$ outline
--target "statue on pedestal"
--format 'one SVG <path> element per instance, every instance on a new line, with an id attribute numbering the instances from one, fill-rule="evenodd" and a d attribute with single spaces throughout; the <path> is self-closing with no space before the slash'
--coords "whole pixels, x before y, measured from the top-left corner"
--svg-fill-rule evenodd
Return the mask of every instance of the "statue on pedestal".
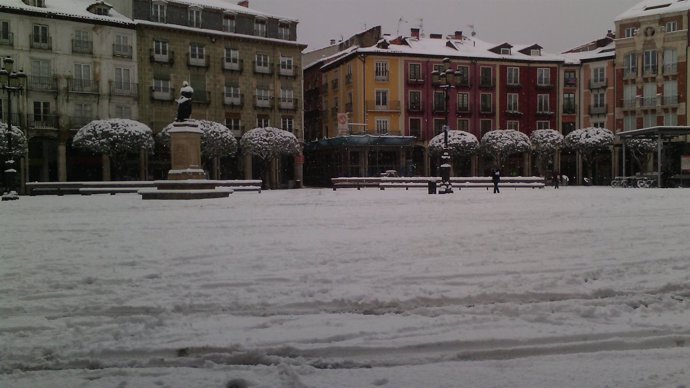
<path id="1" fill-rule="evenodd" d="M 177 114 L 176 121 L 180 122 L 184 121 L 190 117 L 192 109 L 192 101 L 193 89 L 187 81 L 183 81 L 183 86 L 180 91 L 181 95 L 176 101 L 178 105 L 178 109 Z"/>

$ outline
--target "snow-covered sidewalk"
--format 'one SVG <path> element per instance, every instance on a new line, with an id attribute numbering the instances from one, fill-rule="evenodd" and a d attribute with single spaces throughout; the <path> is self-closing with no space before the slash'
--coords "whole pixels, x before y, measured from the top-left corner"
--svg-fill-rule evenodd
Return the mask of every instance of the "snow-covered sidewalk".
<path id="1" fill-rule="evenodd" d="M 27 197 L 0 206 L 0 387 L 224 387 L 231 379 L 243 379 L 251 387 L 669 387 L 690 386 L 690 191 L 679 189 L 615 189 L 595 187 L 565 187 L 558 190 L 504 190 L 498 196 L 482 189 L 463 190 L 450 195 L 428 195 L 425 190 L 348 190 L 312 189 L 233 194 L 227 199 L 195 201 L 142 201 L 138 195 Z"/>

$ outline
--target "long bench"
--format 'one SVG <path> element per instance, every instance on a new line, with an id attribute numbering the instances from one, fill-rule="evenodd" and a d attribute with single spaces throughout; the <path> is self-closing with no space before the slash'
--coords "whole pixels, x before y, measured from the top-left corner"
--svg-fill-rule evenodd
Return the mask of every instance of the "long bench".
<path id="1" fill-rule="evenodd" d="M 533 188 L 531 189 L 538 188 L 543 189 L 545 186 L 545 179 L 542 177 L 501 177 L 498 186 L 500 188 Z M 493 182 L 491 177 L 451 177 L 451 182 L 452 186 L 460 190 L 463 188 L 487 188 L 485 189 L 493 188 Z"/>
<path id="2" fill-rule="evenodd" d="M 139 190 L 156 187 L 154 181 L 83 181 L 79 182 L 27 182 L 26 186 L 29 196 L 42 195 L 58 195 L 79 194 L 83 195 L 102 194 L 135 193 L 139 192 Z M 262 180 L 219 180 L 215 182 L 218 187 L 226 187 L 231 188 L 235 191 L 250 191 L 261 192 Z"/>
<path id="3" fill-rule="evenodd" d="M 350 177 L 346 178 L 340 177 L 338 178 L 331 178 L 333 191 L 339 188 L 357 188 L 358 191 L 363 187 L 379 187 L 382 177 Z"/>
<path id="4" fill-rule="evenodd" d="M 438 177 L 382 177 L 379 186 L 380 190 L 384 190 L 387 188 L 405 188 L 407 191 L 410 188 L 427 188 L 430 181 L 439 184 L 442 180 Z"/>

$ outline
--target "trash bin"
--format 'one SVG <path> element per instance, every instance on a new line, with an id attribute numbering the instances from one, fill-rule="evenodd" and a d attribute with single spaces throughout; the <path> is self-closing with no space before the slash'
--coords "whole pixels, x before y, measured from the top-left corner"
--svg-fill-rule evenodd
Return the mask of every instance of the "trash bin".
<path id="1" fill-rule="evenodd" d="M 437 189 L 437 185 L 436 181 L 429 181 L 428 184 L 428 194 L 436 194 Z"/>

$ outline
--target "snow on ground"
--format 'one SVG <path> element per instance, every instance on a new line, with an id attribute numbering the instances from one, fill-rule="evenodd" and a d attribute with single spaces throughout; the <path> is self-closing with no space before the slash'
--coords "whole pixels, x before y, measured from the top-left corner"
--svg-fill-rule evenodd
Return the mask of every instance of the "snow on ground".
<path id="1" fill-rule="evenodd" d="M 195 201 L 142 201 L 138 195 L 29 197 L 0 205 L 0 387 L 226 387 L 234 378 L 238 387 L 628 387 L 690 387 L 690 191 L 679 189 L 615 189 L 596 187 L 565 187 L 559 190 L 506 189 L 497 196 L 483 189 L 466 189 L 450 195 L 428 195 L 425 190 L 348 190 L 312 189 L 232 194 L 230 198 Z"/>

